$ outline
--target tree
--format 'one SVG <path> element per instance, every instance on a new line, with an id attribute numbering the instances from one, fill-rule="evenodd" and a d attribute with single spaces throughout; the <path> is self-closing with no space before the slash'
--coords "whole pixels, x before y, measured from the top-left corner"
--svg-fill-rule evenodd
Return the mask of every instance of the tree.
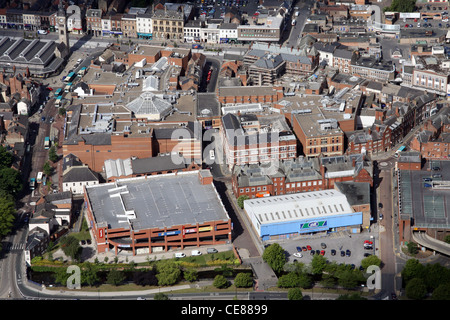
<path id="1" fill-rule="evenodd" d="M 409 299 L 420 300 L 424 298 L 427 292 L 425 283 L 423 279 L 419 278 L 412 278 L 414 279 L 409 280 L 408 284 L 406 285 L 405 290 L 406 295 Z"/>
<path id="2" fill-rule="evenodd" d="M 371 255 L 367 257 L 363 259 L 362 258 L 361 265 L 364 269 L 365 270 L 371 265 L 375 265 L 379 267 L 380 267 L 381 263 L 381 261 L 378 256 L 374 255 Z"/>
<path id="3" fill-rule="evenodd" d="M 133 282 L 137 285 L 146 286 L 154 286 L 158 285 L 158 280 L 156 276 L 156 272 L 153 270 L 148 270 L 146 271 L 138 271 L 134 272 L 133 278 Z"/>
<path id="4" fill-rule="evenodd" d="M 414 0 L 393 0 L 390 7 L 386 7 L 382 10 L 390 12 L 394 11 L 395 12 L 414 12 L 415 10 L 415 5 L 416 1 Z"/>
<path id="5" fill-rule="evenodd" d="M 12 168 L 7 168 L 5 167 L 0 169 L 0 189 L 5 191 L 10 194 L 14 196 L 19 193 L 22 189 L 23 188 L 23 184 L 20 172 Z"/>
<path id="6" fill-rule="evenodd" d="M 15 218 L 15 207 L 14 202 L 11 195 L 6 194 L 0 195 L 0 239 L 10 233 L 12 229 Z"/>
<path id="7" fill-rule="evenodd" d="M 66 112 L 66 109 L 64 107 L 60 107 L 62 108 L 59 108 L 58 114 L 61 116 L 64 116 Z"/>
<path id="8" fill-rule="evenodd" d="M 336 286 L 336 280 L 333 275 L 326 273 L 324 273 L 320 282 L 321 285 L 326 288 L 332 288 Z"/>
<path id="9" fill-rule="evenodd" d="M 351 294 L 347 294 L 341 295 L 335 300 L 366 300 L 368 299 L 363 297 L 358 293 L 355 293 Z"/>
<path id="10" fill-rule="evenodd" d="M 115 269 L 111 269 L 108 273 L 106 282 L 109 284 L 116 286 L 117 286 L 124 281 L 126 277 L 125 276 L 120 270 Z"/>
<path id="11" fill-rule="evenodd" d="M 13 162 L 13 156 L 11 152 L 7 151 L 6 147 L 0 146 L 0 168 L 10 168 Z"/>
<path id="12" fill-rule="evenodd" d="M 284 251 L 284 249 L 277 243 L 273 243 L 264 250 L 262 258 L 263 258 L 276 273 L 280 273 L 283 269 L 284 266 L 286 262 L 286 257 Z"/>
<path id="13" fill-rule="evenodd" d="M 43 167 L 43 171 L 45 175 L 49 177 L 50 176 L 53 174 L 53 168 L 48 161 L 46 161 Z"/>
<path id="14" fill-rule="evenodd" d="M 298 274 L 294 272 L 290 272 L 290 273 L 280 276 L 278 280 L 277 286 L 281 288 L 290 288 L 299 287 L 300 285 L 300 281 L 299 276 Z"/>
<path id="15" fill-rule="evenodd" d="M 250 199 L 250 197 L 246 195 L 243 195 L 239 196 L 237 200 L 238 205 L 242 210 L 244 207 L 244 200 Z"/>
<path id="16" fill-rule="evenodd" d="M 197 280 L 198 278 L 198 271 L 196 269 L 192 268 L 185 270 L 183 274 L 185 279 L 190 282 L 193 282 Z"/>
<path id="17" fill-rule="evenodd" d="M 177 263 L 176 262 L 171 260 L 162 260 L 158 262 L 156 266 L 157 274 L 156 276 L 158 280 L 158 285 L 165 286 L 169 286 L 175 284 L 179 279 L 181 274 L 181 270 Z"/>
<path id="18" fill-rule="evenodd" d="M 325 257 L 324 256 L 315 254 L 313 257 L 311 262 L 312 274 L 322 274 L 322 273 L 325 269 L 327 265 L 327 261 Z"/>
<path id="19" fill-rule="evenodd" d="M 84 267 L 81 271 L 81 282 L 87 284 L 88 286 L 92 286 L 98 282 L 99 281 L 99 277 L 97 273 L 97 270 L 91 263 L 88 262 L 84 263 Z"/>
<path id="20" fill-rule="evenodd" d="M 300 273 L 299 276 L 299 286 L 304 289 L 313 287 L 312 286 L 312 281 L 313 283 L 311 276 L 306 273 Z"/>
<path id="21" fill-rule="evenodd" d="M 303 300 L 303 297 L 302 292 L 300 288 L 290 288 L 288 291 L 288 300 Z"/>
<path id="22" fill-rule="evenodd" d="M 450 244 L 450 235 L 447 235 L 444 240 L 446 243 Z"/>
<path id="23" fill-rule="evenodd" d="M 438 286 L 433 292 L 432 296 L 432 300 L 450 300 L 450 284 L 448 281 L 447 283 L 443 283 Z"/>
<path id="24" fill-rule="evenodd" d="M 433 263 L 435 264 L 428 264 L 425 266 L 424 275 L 424 280 L 428 291 L 432 292 L 435 289 L 440 285 L 444 283 L 450 283 L 450 274 L 449 269 L 443 266 L 438 263 Z"/>
<path id="25" fill-rule="evenodd" d="M 242 272 L 237 274 L 234 280 L 234 283 L 236 287 L 248 288 L 253 286 L 253 280 L 252 276 L 248 273 L 247 273 Z"/>
<path id="26" fill-rule="evenodd" d="M 222 275 L 216 275 L 213 282 L 213 286 L 220 289 L 225 288 L 227 288 L 229 285 L 229 281 Z"/>
<path id="27" fill-rule="evenodd" d="M 338 281 L 339 285 L 347 289 L 351 289 L 356 287 L 358 283 L 358 279 L 357 276 L 353 270 L 346 270 L 342 272 L 341 272 L 339 276 Z"/>
<path id="28" fill-rule="evenodd" d="M 71 236 L 66 236 L 68 237 L 64 237 L 61 241 L 61 247 L 65 255 L 69 257 L 73 260 L 79 260 L 79 259 L 81 255 L 81 246 L 80 246 L 78 241 L 75 237 Z"/>
<path id="29" fill-rule="evenodd" d="M 418 248 L 417 244 L 411 241 L 407 243 L 407 249 L 408 253 L 412 254 L 413 255 L 417 254 L 418 250 Z"/>
<path id="30" fill-rule="evenodd" d="M 421 264 L 420 264 L 419 260 L 415 259 L 409 259 L 405 264 L 405 265 L 401 273 L 402 274 L 402 278 L 405 284 L 407 284 L 411 279 L 416 278 L 424 278 L 425 267 Z"/>
<path id="31" fill-rule="evenodd" d="M 169 300 L 169 299 L 168 295 L 167 295 L 163 293 L 156 293 L 154 296 L 154 300 Z"/>
<path id="32" fill-rule="evenodd" d="M 49 160 L 55 163 L 56 162 L 57 162 L 59 158 L 56 152 L 56 148 L 54 145 L 50 147 L 49 152 Z"/>

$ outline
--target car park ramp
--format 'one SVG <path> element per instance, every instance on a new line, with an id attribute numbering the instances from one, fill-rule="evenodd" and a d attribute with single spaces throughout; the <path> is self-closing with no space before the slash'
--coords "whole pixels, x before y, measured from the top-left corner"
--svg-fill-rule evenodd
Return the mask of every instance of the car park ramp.
<path id="1" fill-rule="evenodd" d="M 412 235 L 413 240 L 420 245 L 425 247 L 436 251 L 445 255 L 450 256 L 450 244 L 444 242 L 436 239 L 429 236 L 424 232 L 413 232 Z"/>

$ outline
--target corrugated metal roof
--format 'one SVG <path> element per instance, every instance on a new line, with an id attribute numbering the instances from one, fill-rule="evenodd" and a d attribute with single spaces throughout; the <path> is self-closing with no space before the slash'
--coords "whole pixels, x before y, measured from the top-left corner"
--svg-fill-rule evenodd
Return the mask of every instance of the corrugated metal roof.
<path id="1" fill-rule="evenodd" d="M 277 223 L 302 219 L 309 219 L 350 213 L 354 212 L 344 194 L 336 190 L 325 190 L 323 191 L 317 191 L 300 193 L 254 199 L 244 201 L 244 206 L 247 212 L 256 217 L 260 224 Z"/>

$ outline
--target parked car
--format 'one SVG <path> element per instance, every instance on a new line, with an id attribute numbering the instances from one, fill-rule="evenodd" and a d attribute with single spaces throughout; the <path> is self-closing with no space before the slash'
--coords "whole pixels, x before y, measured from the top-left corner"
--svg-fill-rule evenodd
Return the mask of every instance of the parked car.
<path id="1" fill-rule="evenodd" d="M 336 250 L 334 249 L 331 250 L 331 255 L 334 256 L 336 255 Z"/>
<path id="2" fill-rule="evenodd" d="M 304 256 L 299 252 L 297 252 L 293 254 L 295 257 L 301 258 Z"/>
<path id="3" fill-rule="evenodd" d="M 340 254 L 342 258 L 343 257 L 345 256 L 345 251 L 341 250 Z"/>
<path id="4" fill-rule="evenodd" d="M 191 253 L 192 256 L 200 256 L 202 253 L 198 250 L 192 250 Z"/>
<path id="5" fill-rule="evenodd" d="M 296 246 L 297 252 L 301 252 L 302 250 L 302 248 L 298 246 L 297 248 Z"/>
<path id="6" fill-rule="evenodd" d="M 320 255 L 324 256 L 325 254 L 325 250 L 321 250 L 320 253 Z"/>
<path id="7" fill-rule="evenodd" d="M 327 247 L 325 243 L 321 243 L 321 248 L 324 249 Z"/>
<path id="8" fill-rule="evenodd" d="M 304 245 L 302 248 L 302 251 L 307 251 L 307 249 Z"/>
<path id="9" fill-rule="evenodd" d="M 351 256 L 351 252 L 348 248 L 346 251 L 346 256 L 349 257 Z"/>
<path id="10" fill-rule="evenodd" d="M 311 251 L 312 249 L 310 245 L 308 245 L 306 246 L 307 250 Z"/>

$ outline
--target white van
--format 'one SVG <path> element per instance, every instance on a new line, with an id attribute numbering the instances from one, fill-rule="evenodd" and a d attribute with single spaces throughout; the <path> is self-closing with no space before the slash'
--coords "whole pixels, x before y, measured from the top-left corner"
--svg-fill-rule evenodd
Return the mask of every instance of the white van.
<path id="1" fill-rule="evenodd" d="M 192 250 L 191 253 L 192 256 L 200 256 L 201 254 L 202 253 L 198 250 Z"/>
<path id="2" fill-rule="evenodd" d="M 181 253 L 175 253 L 175 257 L 178 258 L 182 258 L 187 256 L 185 254 L 180 252 Z"/>
<path id="3" fill-rule="evenodd" d="M 48 34 L 48 31 L 46 30 L 38 30 L 38 34 L 40 34 L 44 35 Z"/>

